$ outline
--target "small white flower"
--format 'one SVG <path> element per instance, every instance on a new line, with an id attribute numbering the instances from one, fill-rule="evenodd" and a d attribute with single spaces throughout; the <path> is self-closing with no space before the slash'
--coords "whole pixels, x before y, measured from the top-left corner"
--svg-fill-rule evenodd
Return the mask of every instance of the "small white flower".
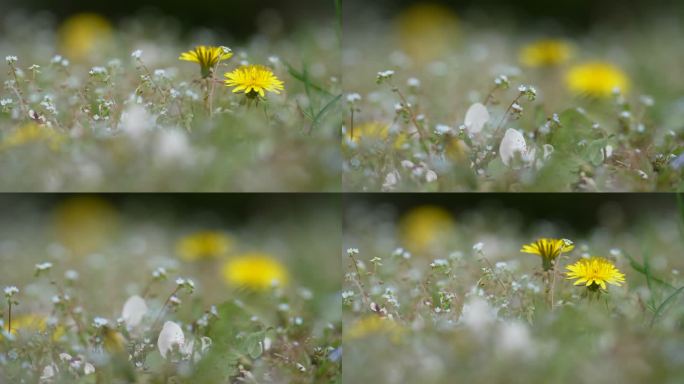
<path id="1" fill-rule="evenodd" d="M 95 317 L 93 320 L 93 326 L 96 328 L 100 328 L 108 325 L 109 323 L 110 322 L 106 319 L 101 317 Z"/>
<path id="2" fill-rule="evenodd" d="M 135 59 L 140 59 L 142 55 L 143 51 L 139 49 L 132 52 L 131 57 Z"/>
<path id="3" fill-rule="evenodd" d="M 91 76 L 102 75 L 106 75 L 107 73 L 107 69 L 103 67 L 99 66 L 96 66 L 91 69 L 89 73 Z"/>
<path id="4" fill-rule="evenodd" d="M 348 291 L 343 291 L 342 293 L 342 297 L 343 299 L 347 299 L 352 297 L 354 296 L 354 292 L 350 290 Z"/>
<path id="5" fill-rule="evenodd" d="M 391 70 L 388 70 L 384 71 L 378 72 L 378 78 L 381 79 L 388 79 L 392 77 L 395 73 L 395 71 Z"/>
<path id="6" fill-rule="evenodd" d="M 419 88 L 421 84 L 420 80 L 416 78 L 409 78 L 407 81 L 407 85 L 412 88 Z"/>
<path id="7" fill-rule="evenodd" d="M 415 166 L 415 164 L 409 160 L 403 160 L 399 163 L 401 164 L 403 168 L 408 169 L 413 169 Z"/>
<path id="8" fill-rule="evenodd" d="M 448 260 L 444 259 L 435 259 L 430 265 L 431 267 L 436 268 L 441 267 L 445 267 L 449 265 L 449 264 Z"/>
<path id="9" fill-rule="evenodd" d="M 13 100 L 8 98 L 4 99 L 1 99 L 0 102 L 0 106 L 4 107 L 13 103 Z"/>
<path id="10" fill-rule="evenodd" d="M 474 244 L 472 248 L 475 252 L 482 252 L 484 245 L 484 243 L 483 242 L 479 242 L 475 244 Z"/>
<path id="11" fill-rule="evenodd" d="M 45 263 L 40 263 L 35 265 L 36 270 L 41 272 L 49 270 L 53 267 L 53 264 L 50 262 L 43 262 Z"/>
<path id="12" fill-rule="evenodd" d="M 15 56 L 6 56 L 5 61 L 6 59 L 7 64 L 10 65 L 15 64 L 18 60 L 19 59 Z"/>
<path id="13" fill-rule="evenodd" d="M 351 93 L 347 95 L 347 101 L 348 103 L 353 104 L 362 100 L 362 98 L 360 94 L 356 93 Z"/>
<path id="14" fill-rule="evenodd" d="M 19 293 L 19 289 L 15 286 L 9 286 L 4 288 L 4 293 L 7 298 L 9 298 L 13 296 L 18 293 Z"/>
<path id="15" fill-rule="evenodd" d="M 347 254 L 350 256 L 357 255 L 359 254 L 359 249 L 357 248 L 348 248 L 347 250 Z"/>
<path id="16" fill-rule="evenodd" d="M 468 110 L 464 121 L 464 125 L 467 129 L 468 133 L 475 134 L 479 133 L 485 125 L 490 119 L 489 113 L 487 109 L 483 104 L 479 103 L 474 103 Z"/>
<path id="17" fill-rule="evenodd" d="M 148 308 L 145 301 L 141 296 L 133 295 L 126 301 L 123 307 L 121 316 L 128 327 L 135 327 L 139 325 L 147 312 Z"/>
<path id="18" fill-rule="evenodd" d="M 435 133 L 439 135 L 443 135 L 452 131 L 452 129 L 450 126 L 442 124 L 437 124 L 435 128 Z"/>

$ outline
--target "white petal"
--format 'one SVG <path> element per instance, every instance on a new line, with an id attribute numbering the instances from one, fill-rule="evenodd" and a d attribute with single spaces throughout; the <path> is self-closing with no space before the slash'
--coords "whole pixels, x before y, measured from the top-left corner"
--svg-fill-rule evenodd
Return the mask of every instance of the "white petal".
<path id="1" fill-rule="evenodd" d="M 479 133 L 487 122 L 489 121 L 490 117 L 489 113 L 487 109 L 483 104 L 479 103 L 474 103 L 468 110 L 466 114 L 464 124 L 467 128 L 468 132 L 472 134 Z"/>
<path id="2" fill-rule="evenodd" d="M 84 374 L 87 375 L 91 374 L 95 372 L 95 370 L 94 366 L 90 363 L 85 363 L 84 368 Z"/>
<path id="3" fill-rule="evenodd" d="M 435 181 L 438 179 L 438 175 L 434 171 L 430 170 L 429 169 L 425 176 L 426 182 L 430 183 Z"/>
<path id="4" fill-rule="evenodd" d="M 502 160 L 505 165 L 509 165 L 511 160 L 515 157 L 515 153 L 520 153 L 524 158 L 527 154 L 527 146 L 523 135 L 518 131 L 514 129 L 509 128 L 506 132 L 504 137 L 500 145 L 499 151 Z"/>
<path id="5" fill-rule="evenodd" d="M 179 347 L 183 347 L 185 342 L 184 334 L 180 326 L 175 323 L 167 320 L 164 324 L 163 328 L 159 335 L 158 340 L 158 347 L 159 351 L 163 358 L 167 358 L 166 357 L 167 352 L 173 349 L 175 344 L 179 346 Z"/>
<path id="6" fill-rule="evenodd" d="M 147 313 L 148 309 L 144 299 L 139 296 L 135 295 L 129 298 L 126 302 L 123 307 L 122 313 L 122 317 L 124 321 L 128 327 L 135 327 L 140 324 L 145 314 Z"/>
<path id="7" fill-rule="evenodd" d="M 42 372 L 42 374 L 40 378 L 41 381 L 46 381 L 52 379 L 55 375 L 55 367 L 52 365 L 48 365 L 46 366 L 45 366 Z"/>

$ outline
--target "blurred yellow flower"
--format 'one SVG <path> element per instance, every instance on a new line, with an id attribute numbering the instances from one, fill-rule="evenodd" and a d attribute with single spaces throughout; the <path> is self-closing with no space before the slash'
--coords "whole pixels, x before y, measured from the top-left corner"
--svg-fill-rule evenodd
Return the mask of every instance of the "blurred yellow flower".
<path id="1" fill-rule="evenodd" d="M 225 74 L 225 83 L 227 87 L 234 87 L 233 93 L 243 92 L 248 97 L 255 98 L 259 95 L 264 98 L 266 91 L 278 94 L 284 89 L 284 83 L 277 78 L 270 68 L 262 65 L 247 65 L 236 69 L 234 71 Z"/>
<path id="2" fill-rule="evenodd" d="M 59 31 L 60 51 L 67 57 L 72 60 L 79 61 L 84 61 L 88 59 L 110 41 L 112 36 L 112 27 L 109 21 L 100 15 L 92 13 L 77 14 L 69 18 L 60 26 Z"/>
<path id="3" fill-rule="evenodd" d="M 359 340 L 374 335 L 384 335 L 389 336 L 391 341 L 396 343 L 400 341 L 401 335 L 403 332 L 403 328 L 394 321 L 375 315 L 368 315 L 356 321 L 349 327 L 344 329 L 344 338 L 347 340 Z"/>
<path id="4" fill-rule="evenodd" d="M 583 284 L 591 290 L 596 291 L 599 287 L 606 291 L 606 283 L 619 286 L 625 281 L 625 275 L 618 270 L 611 261 L 601 257 L 592 257 L 588 259 L 580 259 L 575 263 L 566 267 L 568 271 L 566 274 L 569 281 L 575 279 L 574 285 L 579 285 Z"/>
<path id="5" fill-rule="evenodd" d="M 214 67 L 220 62 L 230 59 L 233 55 L 229 48 L 225 47 L 207 46 L 197 46 L 192 50 L 185 52 L 180 55 L 179 60 L 194 62 L 200 65 L 202 77 L 206 78 L 212 75 Z"/>
<path id="6" fill-rule="evenodd" d="M 399 224 L 399 229 L 402 243 L 409 251 L 414 252 L 421 253 L 429 251 L 452 234 L 455 229 L 455 222 L 451 214 L 443 208 L 435 206 L 421 206 L 411 210 L 402 217 Z"/>
<path id="7" fill-rule="evenodd" d="M 109 240 L 113 238 L 118 228 L 118 215 L 116 209 L 107 201 L 101 198 L 93 196 L 77 196 L 79 197 L 68 198 L 61 202 L 56 208 L 53 215 L 53 224 L 56 237 L 59 242 L 77 255 L 83 255 L 96 251 Z"/>
<path id="8" fill-rule="evenodd" d="M 572 241 L 564 239 L 539 238 L 536 242 L 525 245 L 522 246 L 520 252 L 539 255 L 542 259 L 544 270 L 550 270 L 553 265 L 553 261 L 563 253 L 571 252 L 574 248 L 574 245 Z"/>
<path id="9" fill-rule="evenodd" d="M 401 12 L 396 20 L 399 41 L 402 48 L 411 58 L 421 64 L 427 63 L 438 58 L 452 46 L 458 33 L 458 18 L 450 8 L 439 4 L 427 2 L 419 2 L 410 6 Z"/>
<path id="10" fill-rule="evenodd" d="M 610 97 L 616 89 L 625 92 L 629 89 L 629 80 L 626 74 L 619 68 L 610 63 L 602 62 L 590 62 L 572 67 L 566 75 L 566 84 L 571 91 L 578 94 L 596 97 Z"/>
<path id="11" fill-rule="evenodd" d="M 224 279 L 230 285 L 247 288 L 258 291 L 268 290 L 275 286 L 283 286 L 287 284 L 288 280 L 288 273 L 284 265 L 267 253 L 252 252 L 230 258 L 224 265 L 222 271 Z"/>
<path id="12" fill-rule="evenodd" d="M 177 251 L 181 258 L 186 261 L 195 261 L 205 259 L 212 259 L 227 255 L 233 245 L 233 239 L 223 233 L 216 231 L 203 231 L 186 236 L 179 240 L 177 247 Z"/>
<path id="13" fill-rule="evenodd" d="M 354 127 L 353 131 L 350 129 L 346 132 L 345 137 L 348 142 L 358 143 L 363 140 L 380 141 L 385 141 L 390 138 L 390 128 L 388 124 L 381 122 L 367 122 Z M 395 149 L 400 149 L 407 141 L 408 136 L 404 133 L 400 133 L 391 139 L 393 140 L 392 144 Z"/>
<path id="14" fill-rule="evenodd" d="M 469 146 L 462 140 L 456 137 L 448 137 L 445 147 L 445 154 L 452 160 L 458 163 L 464 163 L 469 165 L 468 161 L 470 156 L 471 150 Z"/>
<path id="15" fill-rule="evenodd" d="M 111 354 L 115 354 L 123 352 L 125 347 L 126 341 L 122 334 L 111 328 L 106 325 L 103 329 L 103 341 L 104 349 Z"/>
<path id="16" fill-rule="evenodd" d="M 567 61 L 571 58 L 573 49 L 569 43 L 563 40 L 553 39 L 544 39 L 529 44 L 523 47 L 520 52 L 520 60 L 523 65 L 530 67 L 547 67 L 559 65 Z"/>
<path id="17" fill-rule="evenodd" d="M 43 126 L 33 122 L 30 122 L 23 125 L 5 136 L 0 144 L 0 149 L 5 149 L 23 146 L 30 143 L 45 142 L 51 150 L 58 151 L 65 139 L 65 136 L 51 128 Z"/>
<path id="18" fill-rule="evenodd" d="M 27 314 L 23 315 L 19 315 L 12 318 L 11 331 L 12 335 L 17 335 L 17 333 L 31 333 L 44 332 L 48 329 L 47 324 L 47 317 L 42 315 L 34 314 Z M 65 329 L 61 326 L 56 326 L 52 334 L 52 340 L 55 341 L 59 340 L 65 333 Z M 7 328 L 9 324 L 5 323 L 5 328 Z M 2 340 L 2 334 L 0 334 L 0 340 Z"/>

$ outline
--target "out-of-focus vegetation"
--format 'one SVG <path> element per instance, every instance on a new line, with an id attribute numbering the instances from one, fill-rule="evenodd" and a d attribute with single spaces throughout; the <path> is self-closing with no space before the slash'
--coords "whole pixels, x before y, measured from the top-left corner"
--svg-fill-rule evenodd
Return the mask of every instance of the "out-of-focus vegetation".
<path id="1" fill-rule="evenodd" d="M 382 11 L 372 7 L 350 7 L 355 17 L 347 17 L 343 53 L 343 69 L 347 111 L 343 131 L 343 186 L 349 191 L 674 191 L 682 186 L 684 110 L 684 78 L 678 68 L 682 51 L 671 49 L 684 41 L 681 18 L 677 12 L 658 11 L 624 21 L 606 17 L 578 31 L 559 23 L 506 17 L 507 12 L 471 12 L 461 15 L 446 6 L 428 2 L 413 2 L 392 16 L 380 17 Z"/>
<path id="2" fill-rule="evenodd" d="M 462 382 L 521 383 L 575 382 L 580 383 L 675 383 L 683 380 L 683 294 L 681 247 L 684 237 L 681 230 L 684 217 L 679 214 L 675 199 L 641 195 L 635 206 L 650 206 L 652 210 L 632 210 L 623 203 L 606 197 L 595 212 L 586 208 L 597 206 L 593 196 L 567 196 L 560 201 L 592 218 L 590 225 L 574 225 L 551 210 L 546 218 L 531 219 L 523 205 L 516 205 L 517 198 L 498 195 L 477 201 L 452 196 L 445 205 L 428 196 L 413 199 L 413 208 L 397 210 L 392 198 L 352 199 L 345 210 L 345 258 L 347 266 L 343 304 L 345 359 L 344 382 L 402 383 L 407 382 L 439 383 Z M 593 284 L 573 285 L 568 267 L 595 255 L 604 259 L 618 271 L 602 272 L 606 289 Z M 522 252 L 523 247 L 542 238 L 556 238 L 561 250 L 545 264 L 541 256 Z M 496 205 L 482 202 L 500 200 Z M 552 197 L 539 199 L 550 203 Z"/>
<path id="3" fill-rule="evenodd" d="M 341 323 L 339 258 L 334 254 L 341 243 L 339 203 L 335 197 L 208 197 L 214 208 L 201 204 L 201 199 L 138 197 L 28 197 L 8 196 L 0 201 L 4 213 L 0 233 L 0 283 L 4 291 L 0 312 L 0 382 L 83 383 L 108 382 L 262 382 L 325 383 L 341 381 Z"/>

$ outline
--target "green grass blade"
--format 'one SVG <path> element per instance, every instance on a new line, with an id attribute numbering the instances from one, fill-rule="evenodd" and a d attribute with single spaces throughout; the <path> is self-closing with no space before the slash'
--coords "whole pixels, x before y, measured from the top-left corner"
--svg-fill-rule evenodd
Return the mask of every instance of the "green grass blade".
<path id="1" fill-rule="evenodd" d="M 312 125 L 312 129 L 316 126 L 326 113 L 337 104 L 337 102 L 341 99 L 342 95 L 340 94 L 333 99 L 323 107 L 315 117 L 313 120 Z"/>
<path id="2" fill-rule="evenodd" d="M 652 275 L 649 268 L 641 264 L 637 261 L 630 255 L 626 252 L 623 253 L 628 259 L 632 268 L 636 271 L 644 275 L 647 279 L 647 283 L 650 281 L 664 286 L 671 289 L 675 289 L 675 287 L 661 279 L 658 278 Z"/>
<path id="3" fill-rule="evenodd" d="M 675 299 L 677 295 L 683 291 L 684 291 L 684 286 L 682 286 L 673 293 L 666 299 L 664 300 L 656 310 L 651 321 L 651 322 L 650 326 L 653 327 L 659 315 L 663 312 L 667 305 Z"/>
<path id="4" fill-rule="evenodd" d="M 304 84 L 305 88 L 310 89 L 308 88 L 315 90 L 328 96 L 334 96 L 326 90 L 321 86 L 317 84 L 310 79 L 306 70 L 300 72 L 287 62 L 283 61 L 284 64 L 287 68 L 290 75 L 297 80 Z"/>

